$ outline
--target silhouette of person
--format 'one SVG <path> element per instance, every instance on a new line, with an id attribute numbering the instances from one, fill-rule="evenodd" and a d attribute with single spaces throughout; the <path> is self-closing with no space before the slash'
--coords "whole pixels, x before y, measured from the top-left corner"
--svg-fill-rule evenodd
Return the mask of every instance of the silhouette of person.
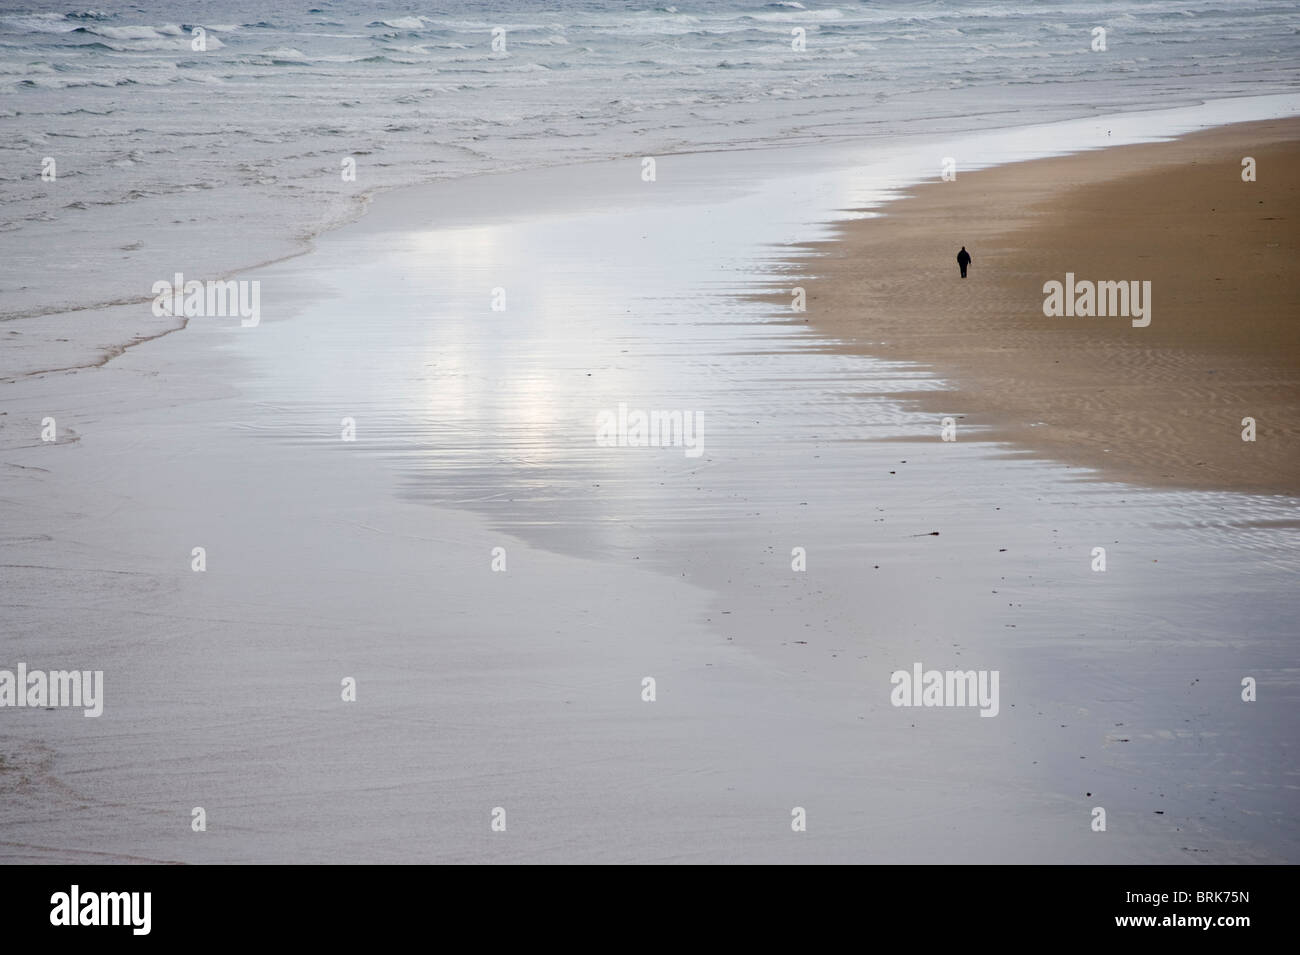
<path id="1" fill-rule="evenodd" d="M 963 279 L 967 277 L 967 270 L 972 260 L 971 256 L 963 246 L 958 254 L 956 258 L 960 268 L 960 274 Z"/>

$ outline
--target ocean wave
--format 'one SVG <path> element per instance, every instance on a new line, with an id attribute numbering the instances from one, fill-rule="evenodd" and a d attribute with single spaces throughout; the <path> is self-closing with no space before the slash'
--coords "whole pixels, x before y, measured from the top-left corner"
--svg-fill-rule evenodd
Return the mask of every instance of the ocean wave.
<path id="1" fill-rule="evenodd" d="M 142 35 L 118 38 L 79 28 L 76 32 L 97 38 L 89 42 L 79 44 L 80 50 L 89 50 L 100 49 L 115 52 L 139 53 L 150 52 L 187 52 L 191 50 L 191 34 L 186 33 L 175 36 L 160 34 L 149 36 Z M 211 52 L 222 48 L 226 45 L 215 36 L 209 34 L 205 38 L 206 51 Z"/>
<path id="2" fill-rule="evenodd" d="M 408 57 L 395 56 L 390 54 L 376 54 L 371 56 L 347 60 L 346 62 L 367 63 L 380 64 L 389 63 L 403 65 L 427 65 L 427 59 L 425 60 Z"/>
<path id="3" fill-rule="evenodd" d="M 653 36 L 687 36 L 707 27 L 702 27 L 703 21 L 698 17 L 680 14 L 667 17 L 639 17 L 622 19 L 612 22 L 588 23 L 577 23 L 570 28 L 572 32 L 579 32 L 579 28 L 586 30 L 592 30 L 614 38 Z"/>
<path id="4" fill-rule="evenodd" d="M 173 74 L 162 77 L 152 77 L 140 75 L 127 75 L 118 74 L 101 76 L 57 76 L 20 79 L 13 85 L 28 89 L 56 90 L 90 88 L 112 88 L 136 86 L 145 87 L 162 87 L 180 82 L 181 76 Z"/>
<path id="5" fill-rule="evenodd" d="M 178 24 L 167 24 L 159 27 L 147 26 L 78 26 L 74 32 L 88 33 L 116 40 L 148 40 L 189 35 Z"/>
<path id="6" fill-rule="evenodd" d="M 399 30 L 415 31 L 423 29 L 428 19 L 421 16 L 410 16 L 372 21 L 366 25 L 373 28 L 382 27 Z"/>
<path id="7" fill-rule="evenodd" d="M 112 87 L 116 85 L 114 82 L 106 80 L 88 80 L 51 77 L 50 78 L 26 79 L 19 80 L 13 85 L 24 88 L 56 90 L 94 86 L 103 87 Z"/>
<path id="8" fill-rule="evenodd" d="M 310 58 L 299 49 L 288 47 L 269 49 L 241 58 L 241 62 L 248 62 L 263 65 L 269 64 L 278 65 L 304 65 L 310 63 Z"/>
<path id="9" fill-rule="evenodd" d="M 830 8 L 810 10 L 801 7 L 797 9 L 789 8 L 771 12 L 743 14 L 741 18 L 764 21 L 800 23 L 809 21 L 836 20 L 843 18 L 844 13 L 836 8 Z"/>
<path id="10" fill-rule="evenodd" d="M 550 67 L 536 63 L 513 63 L 502 58 L 486 57 L 462 59 L 456 64 L 447 64 L 440 67 L 440 72 L 451 73 L 470 73 L 491 75 L 508 73 L 513 74 L 542 72 L 549 73 L 553 71 Z M 499 65 L 488 67 L 481 65 L 485 60 Z M 479 64 L 475 66 L 459 65 L 472 63 Z"/>
<path id="11" fill-rule="evenodd" d="M 55 74 L 56 68 L 51 64 L 40 61 L 28 63 L 6 63 L 0 62 L 0 75 Z"/>
<path id="12" fill-rule="evenodd" d="M 57 34 L 69 33 L 78 29 L 78 25 L 74 22 L 70 22 L 61 14 L 27 14 L 25 15 L 10 15 L 0 16 L 0 25 L 15 32 L 27 32 Z"/>

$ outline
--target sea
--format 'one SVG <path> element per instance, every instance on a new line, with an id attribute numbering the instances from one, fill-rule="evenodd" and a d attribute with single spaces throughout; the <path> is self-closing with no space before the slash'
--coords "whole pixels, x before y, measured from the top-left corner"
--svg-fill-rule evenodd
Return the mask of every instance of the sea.
<path id="1" fill-rule="evenodd" d="M 359 216 L 376 193 L 416 183 L 614 158 L 973 131 L 1295 90 L 1300 69 L 1300 6 L 1291 0 L 1042 0 L 1032 3 L 962 0 L 816 3 L 710 0 L 665 5 L 589 0 L 559 4 L 510 0 L 406 3 L 363 0 L 145 2 L 84 7 L 53 3 L 0 4 L 0 321 L 140 301 L 162 274 L 210 279 L 304 251 L 320 232 Z"/>

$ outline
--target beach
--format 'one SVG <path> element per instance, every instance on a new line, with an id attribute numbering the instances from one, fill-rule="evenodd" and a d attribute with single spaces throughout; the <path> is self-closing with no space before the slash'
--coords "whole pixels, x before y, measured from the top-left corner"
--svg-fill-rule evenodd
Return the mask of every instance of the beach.
<path id="1" fill-rule="evenodd" d="M 1293 410 L 1300 399 L 1300 337 L 1291 303 L 1300 297 L 1296 231 L 1300 186 L 1295 171 L 1300 125 L 1293 119 L 1231 125 L 1164 142 L 978 171 L 920 187 L 877 219 L 846 223 L 835 240 L 816 246 L 818 272 L 808 287 L 806 322 L 850 349 L 922 363 L 955 383 L 955 391 L 908 396 L 939 420 L 954 414 L 963 433 L 1005 443 L 1011 451 L 1062 460 L 1108 479 L 1176 487 L 1296 495 L 1300 461 Z M 1067 272 L 1083 281 L 1149 281 L 1154 310 L 1144 327 L 1117 316 L 1045 317 L 1044 282 L 1065 282 Z M 964 243 L 975 255 L 968 282 L 956 281 L 955 252 Z M 1253 181 L 1244 180 L 1244 157 L 1254 160 Z M 1248 417 L 1254 421 L 1253 441 L 1241 438 Z"/>
<path id="2" fill-rule="evenodd" d="M 104 671 L 103 715 L 29 706 L 0 713 L 0 855 L 6 862 L 1273 863 L 1300 859 L 1293 792 L 1295 511 L 1286 473 L 1295 370 L 1284 312 L 1294 238 L 1225 210 L 1224 235 L 1264 240 L 1259 268 L 1281 277 L 1257 289 L 1234 264 L 1240 302 L 1273 336 L 1239 341 L 1212 320 L 1223 299 L 1174 280 L 1164 251 L 1139 266 L 1108 258 L 1104 229 L 1054 255 L 1086 210 L 1120 209 L 1123 235 L 1149 236 L 1147 208 L 1106 204 L 1154 193 L 1141 177 L 1160 175 L 1217 203 L 1201 160 L 1250 193 L 1262 216 L 1290 216 L 1292 122 L 1273 119 L 1157 143 L 1100 148 L 1105 129 L 1093 119 L 898 142 L 661 156 L 653 184 L 636 158 L 481 176 L 384 194 L 358 220 L 315 239 L 313 252 L 237 274 L 261 285 L 261 319 L 191 317 L 181 329 L 58 373 L 35 345 L 3 386 L 4 596 L 0 611 L 9 662 Z M 1042 283 L 1069 270 L 1082 277 L 1152 279 L 1154 316 L 1145 329 L 1042 316 Z M 1117 138 L 1172 138 L 1240 114 L 1293 115 L 1284 99 L 1106 117 Z M 898 703 L 896 675 L 932 670 L 998 674 L 998 699 L 939 707 Z M 699 447 L 601 441 L 601 416 L 641 410 L 692 413 Z M 1051 392 L 1125 363 L 1133 341 L 1160 374 L 1117 405 Z M 1168 424 L 1184 392 L 1191 418 L 1258 417 L 1256 445 L 1215 453 L 1214 425 Z M 793 316 L 762 291 L 806 284 L 808 312 Z M 1250 143 L 1260 180 L 1246 185 L 1225 158 Z M 917 185 L 950 150 L 962 158 L 956 181 Z M 1168 384 L 1203 370 L 1212 353 L 1223 391 Z M 975 238 L 957 223 L 996 206 L 1002 213 Z M 975 257 L 963 284 L 952 256 L 963 243 Z M 1122 412 L 1138 405 L 1153 415 L 1143 431 Z M 1069 378 L 1057 378 L 1055 350 L 1070 350 Z M 1258 682 L 1258 702 L 1242 701 L 1242 678 Z M 929 263 L 904 281 L 907 255 Z"/>

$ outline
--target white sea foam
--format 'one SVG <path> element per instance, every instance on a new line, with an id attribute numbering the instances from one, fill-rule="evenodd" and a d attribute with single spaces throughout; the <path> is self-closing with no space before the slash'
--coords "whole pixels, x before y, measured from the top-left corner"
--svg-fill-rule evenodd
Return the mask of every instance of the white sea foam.
<path id="1" fill-rule="evenodd" d="M 371 25 L 382 25 L 396 29 L 409 30 L 418 30 L 424 27 L 425 23 L 425 18 L 416 16 L 414 17 L 401 17 L 381 20 Z"/>

